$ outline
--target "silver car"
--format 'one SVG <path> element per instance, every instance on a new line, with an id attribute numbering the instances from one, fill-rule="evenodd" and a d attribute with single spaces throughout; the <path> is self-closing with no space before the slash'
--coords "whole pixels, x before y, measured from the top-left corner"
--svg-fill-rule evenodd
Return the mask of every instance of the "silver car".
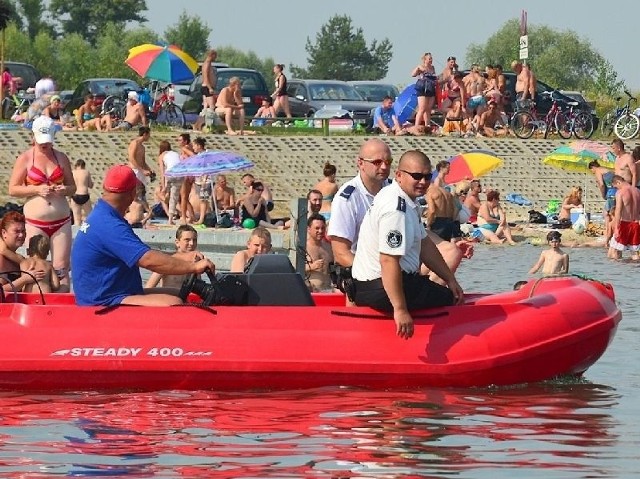
<path id="1" fill-rule="evenodd" d="M 287 85 L 287 90 L 292 116 L 297 117 L 310 117 L 325 107 L 337 110 L 341 109 L 349 112 L 355 122 L 368 126 L 372 124 L 372 110 L 377 107 L 379 103 L 366 101 L 356 90 L 353 86 L 346 82 L 335 80 L 320 80 L 290 79 Z"/>

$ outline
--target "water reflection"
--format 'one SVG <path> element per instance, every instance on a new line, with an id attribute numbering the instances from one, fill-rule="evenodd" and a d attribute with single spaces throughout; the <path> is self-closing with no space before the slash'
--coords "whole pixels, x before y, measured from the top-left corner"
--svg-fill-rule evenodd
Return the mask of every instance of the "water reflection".
<path id="1" fill-rule="evenodd" d="M 320 390 L 251 394 L 243 393 L 182 392 L 21 396 L 6 394 L 0 396 L 1 425 L 0 474 L 4 477 L 50 477 L 55 475 L 151 477 L 371 477 L 382 478 L 451 476 L 489 478 L 498 470 L 530 477 L 545 468 L 548 476 L 615 477 L 607 464 L 626 451 L 614 431 L 616 422 L 609 413 L 619 400 L 616 391 L 595 385 L 552 383 L 514 389 L 448 391 L 444 390 L 377 392 L 338 388 Z"/>

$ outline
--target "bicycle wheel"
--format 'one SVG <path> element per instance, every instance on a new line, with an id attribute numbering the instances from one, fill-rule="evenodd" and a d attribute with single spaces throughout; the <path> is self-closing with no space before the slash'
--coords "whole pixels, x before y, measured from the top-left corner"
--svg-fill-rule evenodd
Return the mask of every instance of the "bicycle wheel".
<path id="1" fill-rule="evenodd" d="M 164 125 L 172 127 L 184 128 L 186 123 L 184 115 L 180 107 L 171 103 L 169 103 L 162 106 L 158 113 L 155 121 L 160 125 Z"/>
<path id="2" fill-rule="evenodd" d="M 572 134 L 573 121 L 567 119 L 567 118 L 563 112 L 560 111 L 556 113 L 554 120 L 555 127 L 560 137 L 564 139 L 569 139 Z"/>
<path id="3" fill-rule="evenodd" d="M 13 101 L 10 97 L 5 97 L 3 100 L 1 111 L 2 117 L 2 119 L 10 119 L 12 116 L 15 110 L 15 105 Z"/>
<path id="4" fill-rule="evenodd" d="M 600 132 L 602 136 L 610 137 L 613 132 L 616 120 L 617 116 L 616 117 L 617 111 L 613 110 L 604 115 L 600 122 Z"/>
<path id="5" fill-rule="evenodd" d="M 512 124 L 511 126 L 512 130 L 517 137 L 523 139 L 527 139 L 531 137 L 535 129 L 533 116 L 528 112 L 523 110 L 515 113 L 512 119 Z"/>
<path id="6" fill-rule="evenodd" d="M 585 112 L 579 112 L 575 117 L 573 121 L 572 128 L 573 132 L 578 139 L 589 139 L 593 135 L 594 129 L 593 119 L 591 115 Z"/>
<path id="7" fill-rule="evenodd" d="M 113 95 L 110 95 L 105 98 L 101 105 L 101 113 L 102 115 L 109 114 L 113 115 L 113 114 L 115 110 L 115 104 L 120 101 L 118 100 L 120 99 Z"/>
<path id="8" fill-rule="evenodd" d="M 627 113 L 618 118 L 614 126 L 614 132 L 618 138 L 623 140 L 627 140 L 632 138 L 636 136 L 640 128 L 640 121 L 637 116 L 631 113 Z"/>

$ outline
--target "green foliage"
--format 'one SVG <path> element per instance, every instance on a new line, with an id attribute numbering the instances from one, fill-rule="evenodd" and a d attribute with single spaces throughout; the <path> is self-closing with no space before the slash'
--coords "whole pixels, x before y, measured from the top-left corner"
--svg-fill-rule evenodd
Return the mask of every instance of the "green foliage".
<path id="1" fill-rule="evenodd" d="M 15 23 L 11 22 L 4 31 L 5 35 L 5 59 L 16 61 L 30 62 L 32 53 L 31 48 L 31 41 L 26 33 L 22 32 Z"/>
<path id="2" fill-rule="evenodd" d="M 27 32 L 30 38 L 34 39 L 38 33 L 45 32 L 49 34 L 49 36 L 53 37 L 55 33 L 53 25 L 45 20 L 43 18 L 47 10 L 43 0 L 18 0 L 20 14 L 26 25 Z"/>
<path id="3" fill-rule="evenodd" d="M 56 67 L 54 71 L 50 72 L 56 83 L 60 89 L 74 89 L 78 83 L 88 77 L 87 72 L 93 71 L 95 60 L 94 52 L 91 46 L 80 34 L 72 33 L 65 36 L 56 43 Z"/>
<path id="4" fill-rule="evenodd" d="M 580 38 L 577 33 L 570 30 L 558 31 L 546 26 L 531 26 L 528 33 L 529 39 L 529 64 L 539 80 L 559 89 L 584 91 L 592 95 L 611 95 L 625 85 L 618 78 L 610 63 L 598 52 L 591 47 L 591 43 L 586 39 Z M 481 65 L 501 63 L 508 70 L 512 61 L 518 59 L 519 51 L 519 20 L 513 19 L 507 22 L 483 44 L 471 44 L 467 51 L 466 60 L 468 64 L 477 63 Z"/>
<path id="5" fill-rule="evenodd" d="M 191 55 L 196 60 L 201 59 L 209 48 L 208 38 L 211 32 L 207 24 L 202 22 L 199 16 L 188 16 L 185 10 L 183 11 L 176 24 L 166 29 L 164 36 L 167 43 L 178 46 L 183 50 Z"/>
<path id="6" fill-rule="evenodd" d="M 5 30 L 11 21 L 20 21 L 19 16 L 18 16 L 14 5 L 11 1 L 5 0 L 0 0 L 0 30 Z"/>
<path id="7" fill-rule="evenodd" d="M 141 13 L 147 10 L 146 0 L 103 0 L 99 1 L 91 0 L 51 0 L 49 9 L 53 16 L 61 20 L 64 34 L 76 33 L 93 45 L 108 23 L 113 23 L 123 30 L 127 22 L 146 22 L 145 18 Z"/>
<path id="8" fill-rule="evenodd" d="M 254 69 L 262 73 L 269 84 L 272 84 L 274 77 L 273 72 L 274 60 L 270 57 L 261 60 L 254 51 L 244 52 L 233 47 L 229 46 L 223 46 L 216 49 L 218 53 L 217 61 L 229 64 L 231 67 Z"/>
<path id="9" fill-rule="evenodd" d="M 316 36 L 316 41 L 314 45 L 307 37 L 306 50 L 309 56 L 307 69 L 293 65 L 291 69 L 294 76 L 301 78 L 351 80 L 378 80 L 387 75 L 388 65 L 392 58 L 392 45 L 386 38 L 380 42 L 374 39 L 368 48 L 362 28 L 353 29 L 351 17 L 344 15 L 335 15 L 324 25 Z"/>

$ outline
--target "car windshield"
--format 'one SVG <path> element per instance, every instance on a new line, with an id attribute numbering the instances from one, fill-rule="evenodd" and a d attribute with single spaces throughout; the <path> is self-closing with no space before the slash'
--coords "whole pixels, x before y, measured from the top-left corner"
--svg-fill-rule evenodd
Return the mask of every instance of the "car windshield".
<path id="1" fill-rule="evenodd" d="M 241 71 L 233 70 L 229 72 L 222 70 L 218 71 L 217 88 L 219 90 L 229 85 L 229 78 L 236 77 L 240 78 L 241 88 L 243 92 L 254 90 L 258 90 L 262 91 L 266 89 L 266 87 L 259 73 L 248 71 Z"/>
<path id="2" fill-rule="evenodd" d="M 334 100 L 363 101 L 363 99 L 357 91 L 350 85 L 345 85 L 337 83 L 332 83 L 320 84 L 310 84 L 310 94 L 311 100 L 323 100 L 321 101 Z"/>
<path id="3" fill-rule="evenodd" d="M 120 94 L 126 91 L 136 91 L 140 89 L 137 83 L 131 80 L 108 79 L 110 80 L 100 80 L 95 82 L 91 87 L 91 93 L 95 94 L 108 95 Z"/>
<path id="4" fill-rule="evenodd" d="M 385 96 L 389 96 L 394 99 L 398 95 L 398 91 L 393 85 L 377 84 L 358 84 L 353 86 L 362 97 L 369 101 L 381 102 Z"/>

